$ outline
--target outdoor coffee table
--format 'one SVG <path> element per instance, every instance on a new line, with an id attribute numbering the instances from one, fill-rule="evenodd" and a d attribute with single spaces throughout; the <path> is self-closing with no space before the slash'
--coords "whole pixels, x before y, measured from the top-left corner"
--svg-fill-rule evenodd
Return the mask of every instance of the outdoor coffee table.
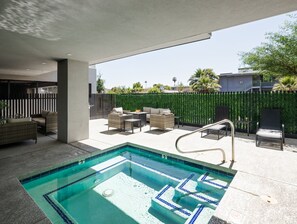
<path id="1" fill-rule="evenodd" d="M 141 119 L 135 119 L 131 118 L 133 119 L 126 119 L 124 122 L 124 132 L 126 127 L 126 122 L 129 123 L 130 123 L 131 127 L 132 133 L 134 133 L 134 124 L 138 124 L 141 132 Z"/>
<path id="2" fill-rule="evenodd" d="M 133 118 L 139 119 L 142 121 L 139 123 L 140 125 L 141 126 L 145 126 L 147 122 L 146 116 L 147 112 L 127 112 L 127 114 L 132 114 L 133 116 Z M 138 125 L 138 123 L 136 124 Z"/>

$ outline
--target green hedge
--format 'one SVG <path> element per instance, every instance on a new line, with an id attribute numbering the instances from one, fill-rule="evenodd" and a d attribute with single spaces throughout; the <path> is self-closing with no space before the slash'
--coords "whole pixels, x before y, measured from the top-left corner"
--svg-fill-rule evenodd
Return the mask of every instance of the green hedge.
<path id="1" fill-rule="evenodd" d="M 170 108 L 174 114 L 181 116 L 184 123 L 200 126 L 209 123 L 209 118 L 214 118 L 215 106 L 228 106 L 230 109 L 230 120 L 235 121 L 239 116 L 243 118 L 247 117 L 253 121 L 252 130 L 256 130 L 256 122 L 259 121 L 260 113 L 263 108 L 280 108 L 282 112 L 282 120 L 285 125 L 285 132 L 288 134 L 297 134 L 297 92 L 264 92 L 262 93 L 217 93 L 209 94 L 187 93 L 165 94 L 126 94 L 116 95 L 116 106 L 122 106 L 124 109 L 133 111 L 137 109 L 141 109 L 146 106 L 148 107 L 163 108 Z"/>

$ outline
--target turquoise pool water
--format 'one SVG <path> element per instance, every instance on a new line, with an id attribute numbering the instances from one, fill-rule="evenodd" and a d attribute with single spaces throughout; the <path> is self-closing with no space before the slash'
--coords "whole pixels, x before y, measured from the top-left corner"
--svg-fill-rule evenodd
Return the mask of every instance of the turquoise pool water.
<path id="1" fill-rule="evenodd" d="M 208 223 L 233 178 L 232 174 L 223 172 L 169 156 L 164 155 L 127 145 L 84 160 L 25 179 L 21 181 L 25 189 L 53 223 L 128 223 L 192 223 Z"/>

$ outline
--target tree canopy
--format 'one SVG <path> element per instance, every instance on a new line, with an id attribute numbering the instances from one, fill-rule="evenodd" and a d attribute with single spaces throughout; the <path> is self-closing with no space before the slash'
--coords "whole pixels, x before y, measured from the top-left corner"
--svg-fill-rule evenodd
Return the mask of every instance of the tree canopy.
<path id="1" fill-rule="evenodd" d="M 136 93 L 137 92 L 142 92 L 143 91 L 143 87 L 141 83 L 139 82 L 135 82 L 137 83 L 134 83 L 132 88 L 132 92 Z"/>
<path id="2" fill-rule="evenodd" d="M 200 92 L 208 93 L 211 92 L 217 92 L 220 90 L 221 86 L 218 84 L 219 76 L 215 74 L 213 70 L 209 68 L 205 69 L 199 69 L 201 68 L 197 69 L 195 73 L 190 77 L 189 82 L 190 85 L 193 91 Z"/>
<path id="3" fill-rule="evenodd" d="M 105 80 L 104 80 L 100 77 L 102 77 L 101 73 L 98 77 L 97 82 L 97 87 L 96 88 L 98 93 L 100 93 L 104 92 L 105 88 L 104 86 Z"/>
<path id="4" fill-rule="evenodd" d="M 247 65 L 254 70 L 259 72 L 266 76 L 282 77 L 287 76 L 297 76 L 297 14 L 293 15 L 295 16 L 290 16 L 294 19 L 291 21 L 286 21 L 284 25 L 281 27 L 279 32 L 271 33 L 266 33 L 266 38 L 267 42 L 262 43 L 260 46 L 256 47 L 249 52 L 241 53 L 241 59 L 245 65 Z"/>

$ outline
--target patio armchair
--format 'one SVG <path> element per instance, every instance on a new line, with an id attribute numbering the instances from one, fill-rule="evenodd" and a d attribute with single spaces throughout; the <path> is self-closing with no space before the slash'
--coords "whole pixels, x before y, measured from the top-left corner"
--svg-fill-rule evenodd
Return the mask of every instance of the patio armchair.
<path id="1" fill-rule="evenodd" d="M 164 111 L 163 114 L 151 114 L 150 117 L 150 130 L 152 127 L 156 127 L 162 130 L 164 130 L 168 128 L 174 128 L 175 122 L 174 114 L 172 113 L 168 110 L 168 112 Z"/>
<path id="2" fill-rule="evenodd" d="M 225 130 L 225 134 L 227 137 L 227 131 L 228 125 L 226 124 L 218 124 L 220 125 L 216 125 L 209 128 L 204 131 L 201 132 L 201 137 L 204 137 L 210 134 L 211 133 L 216 133 L 218 138 L 217 138 L 218 140 L 223 137 L 223 134 L 220 138 L 220 134 L 222 130 Z M 215 109 L 215 116 L 214 123 L 220 121 L 224 119 L 228 119 L 229 117 L 229 108 L 226 106 L 217 106 Z M 206 132 L 206 135 L 203 135 L 204 132 Z"/>
<path id="3" fill-rule="evenodd" d="M 42 109 L 41 114 L 32 114 L 31 116 L 32 120 L 36 122 L 38 127 L 41 131 L 43 133 L 46 135 L 51 132 L 57 132 L 58 120 L 58 116 L 57 112 L 47 111 L 43 110 Z"/>
<path id="4" fill-rule="evenodd" d="M 284 124 L 281 123 L 281 113 L 280 109 L 263 109 L 260 119 L 260 124 L 258 121 L 257 123 L 256 142 L 256 146 L 259 147 L 261 141 L 263 140 L 276 142 L 280 142 L 280 147 L 282 151 L 283 149 L 283 144 L 285 143 L 284 130 Z"/>
<path id="5" fill-rule="evenodd" d="M 115 129 L 120 129 L 122 131 L 124 128 L 124 123 L 126 119 L 130 119 L 134 117 L 133 116 L 132 114 L 126 114 L 122 113 L 124 112 L 122 108 L 120 107 L 118 108 L 114 108 L 111 113 L 108 114 L 108 131 L 110 127 L 117 128 Z"/>

